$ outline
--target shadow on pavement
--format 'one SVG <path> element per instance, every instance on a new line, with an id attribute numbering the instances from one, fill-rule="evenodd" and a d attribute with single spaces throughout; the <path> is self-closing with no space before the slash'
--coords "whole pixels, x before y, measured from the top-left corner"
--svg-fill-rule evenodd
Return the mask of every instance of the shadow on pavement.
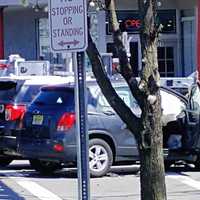
<path id="1" fill-rule="evenodd" d="M 4 177 L 4 171 L 5 169 L 6 176 L 12 176 L 16 177 L 20 176 L 38 178 L 64 178 L 73 179 L 77 178 L 77 169 L 75 168 L 64 168 L 52 174 L 46 174 L 48 175 L 41 174 L 33 169 L 31 167 L 29 163 L 29 162 L 24 163 L 23 160 L 22 162 L 10 164 L 9 166 L 2 168 L 0 168 L 0 175 Z M 104 177 L 110 177 L 125 176 L 130 175 L 139 176 L 140 171 L 140 167 L 137 163 L 137 165 L 133 165 L 117 166 L 112 167 L 110 172 L 105 175 Z M 193 165 L 175 165 L 177 166 L 173 166 L 166 170 L 167 173 L 174 172 L 178 173 L 185 172 L 199 172 L 199 171 L 195 169 Z"/>
<path id="2" fill-rule="evenodd" d="M 25 164 L 22 162 L 17 164 L 13 163 L 9 165 L 10 166 L 0 168 L 0 175 L 3 176 L 21 177 L 22 176 L 26 177 L 41 178 L 64 178 L 73 179 L 77 178 L 77 168 L 63 168 L 63 169 L 51 174 L 41 174 L 33 169 L 31 167 L 29 163 L 30 162 L 25 163 Z M 128 165 L 126 166 L 116 166 L 112 167 L 110 172 L 105 175 L 105 177 L 113 177 L 131 175 L 137 175 L 139 170 L 139 165 Z"/>

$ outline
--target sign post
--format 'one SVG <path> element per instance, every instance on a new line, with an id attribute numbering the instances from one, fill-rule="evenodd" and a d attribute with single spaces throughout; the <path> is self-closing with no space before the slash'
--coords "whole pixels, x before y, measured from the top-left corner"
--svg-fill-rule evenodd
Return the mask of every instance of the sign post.
<path id="1" fill-rule="evenodd" d="M 78 191 L 79 189 L 78 198 L 80 200 L 90 200 L 89 189 L 89 167 L 88 144 L 87 121 L 86 92 L 86 85 L 84 63 L 84 50 L 86 50 L 88 43 L 87 34 L 87 0 L 49 0 L 49 16 L 50 38 L 50 44 L 52 51 L 57 53 L 62 52 L 72 52 L 73 65 L 75 72 L 75 95 L 76 119 L 77 141 L 77 152 L 78 174 Z"/>
<path id="2" fill-rule="evenodd" d="M 76 112 L 77 140 L 77 144 L 78 149 L 77 153 L 78 165 L 79 190 L 79 198 L 77 199 L 84 200 L 89 200 L 89 161 L 88 144 L 87 123 L 87 116 L 86 97 L 86 89 L 85 72 L 85 68 L 80 66 L 84 66 L 84 53 L 80 52 L 76 53 L 73 53 L 73 62 L 75 67 L 75 71 L 76 77 L 75 75 L 76 89 Z"/>

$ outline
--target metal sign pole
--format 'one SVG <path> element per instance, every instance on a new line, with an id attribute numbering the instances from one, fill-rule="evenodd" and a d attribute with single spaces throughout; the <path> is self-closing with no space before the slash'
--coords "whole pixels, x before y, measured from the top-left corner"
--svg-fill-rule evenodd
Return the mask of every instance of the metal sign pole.
<path id="1" fill-rule="evenodd" d="M 50 42 L 51 50 L 56 53 L 63 52 L 74 52 L 72 56 L 75 73 L 75 86 L 76 84 L 75 93 L 75 100 L 77 135 L 77 152 L 78 174 L 79 200 L 89 200 L 89 167 L 88 146 L 87 119 L 86 94 L 85 72 L 84 65 L 84 55 L 83 51 L 87 49 L 88 44 L 87 17 L 87 0 L 49 0 L 48 3 L 49 23 L 50 37 Z M 78 34 L 69 34 L 70 31 L 74 31 Z M 73 9 L 77 12 L 72 12 Z M 64 34 L 59 34 L 62 32 Z"/>
<path id="2" fill-rule="evenodd" d="M 84 54 L 83 52 L 79 52 L 77 53 L 73 53 L 73 62 L 75 73 L 75 87 L 76 85 L 75 94 L 76 114 L 77 146 L 77 152 L 78 174 L 78 182 L 79 200 L 90 200 L 89 185 L 89 179 L 90 181 L 89 172 L 89 166 L 88 145 L 88 139 L 87 122 L 87 118 L 86 93 L 86 80 L 85 75 L 84 58 Z"/>

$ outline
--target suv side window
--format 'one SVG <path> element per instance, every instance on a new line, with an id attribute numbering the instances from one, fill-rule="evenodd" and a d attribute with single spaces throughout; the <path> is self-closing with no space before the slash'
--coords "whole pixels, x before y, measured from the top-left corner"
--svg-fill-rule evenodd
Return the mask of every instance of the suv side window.
<path id="1" fill-rule="evenodd" d="M 120 97 L 126 104 L 126 105 L 130 107 L 131 106 L 130 93 L 129 95 L 128 91 L 116 91 L 117 93 Z M 100 94 L 98 100 L 98 104 L 103 107 L 110 107 L 109 103 L 108 102 L 104 96 L 102 95 L 104 94 Z"/>
<path id="2" fill-rule="evenodd" d="M 141 114 L 141 111 L 139 105 L 138 105 L 136 100 L 135 99 L 132 95 L 128 87 L 116 87 L 115 89 L 120 98 L 124 101 L 126 105 L 130 108 L 137 114 Z M 103 95 L 102 93 L 101 93 L 98 98 L 98 108 L 99 108 L 104 111 L 113 111 L 112 107 L 109 104 L 106 99 Z"/>

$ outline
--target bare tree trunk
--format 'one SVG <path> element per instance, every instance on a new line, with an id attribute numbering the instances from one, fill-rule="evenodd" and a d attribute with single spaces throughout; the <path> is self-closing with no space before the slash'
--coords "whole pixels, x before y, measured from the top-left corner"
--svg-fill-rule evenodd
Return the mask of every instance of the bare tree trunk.
<path id="1" fill-rule="evenodd" d="M 140 76 L 141 80 L 139 84 L 139 89 L 141 93 L 139 93 L 132 81 L 134 79 L 132 71 L 134 71 L 127 62 L 127 59 L 125 55 L 124 48 L 122 47 L 121 36 L 115 10 L 115 0 L 110 0 L 109 9 L 111 13 L 111 17 L 113 32 L 114 42 L 118 50 L 120 62 L 120 67 L 119 71 L 128 83 L 131 89 L 132 93 L 139 102 L 139 104 L 142 110 L 142 115 L 140 127 L 140 134 L 136 134 L 140 154 L 141 168 L 141 200 L 165 200 L 166 197 L 165 175 L 163 153 L 163 140 L 161 118 L 161 100 L 159 88 L 159 78 L 157 54 L 157 40 L 160 27 L 156 22 L 157 15 L 156 10 L 157 4 L 157 0 L 138 0 L 138 4 L 139 12 L 141 15 L 142 27 L 140 35 L 141 41 L 143 61 L 143 67 Z"/>
<path id="2" fill-rule="evenodd" d="M 140 137 L 138 143 L 140 154 L 141 171 L 140 175 L 141 189 L 141 200 L 166 200 L 165 174 L 163 162 L 163 147 L 162 126 L 160 120 L 161 116 L 160 101 L 160 96 L 159 92 L 156 94 L 157 98 L 156 104 L 152 105 L 147 100 L 144 104 L 142 115 L 143 131 L 141 131 Z"/>
<path id="3" fill-rule="evenodd" d="M 141 132 L 139 142 L 138 140 L 139 146 L 141 166 L 141 200 L 166 200 L 165 172 L 164 168 L 163 147 L 163 139 L 161 119 L 161 100 L 159 86 L 159 78 L 157 54 L 157 43 L 159 27 L 156 23 L 156 19 L 157 15 L 156 12 L 157 0 L 138 0 L 139 10 L 141 14 L 142 24 L 142 28 L 140 36 L 141 40 L 142 51 L 143 61 L 143 66 L 141 74 L 141 79 L 139 87 L 144 94 L 148 98 L 144 98 L 144 103 L 142 109 L 142 119 L 143 129 Z"/>
<path id="4" fill-rule="evenodd" d="M 157 55 L 157 42 L 159 27 L 158 28 L 155 21 L 156 17 L 156 0 L 138 0 L 139 11 L 141 14 L 142 27 L 141 34 L 141 40 L 143 60 L 143 67 L 140 76 L 141 80 L 138 84 L 134 76 L 133 70 L 128 62 L 127 54 L 122 42 L 121 32 L 118 23 L 115 8 L 115 0 L 107 0 L 105 2 L 111 13 L 111 20 L 113 27 L 113 37 L 114 43 L 117 47 L 120 64 L 118 71 L 124 78 L 128 84 L 134 97 L 136 98 L 142 111 L 141 119 L 138 119 L 124 103 L 118 96 L 112 87 L 103 68 L 103 63 L 94 43 L 89 34 L 89 44 L 87 49 L 87 53 L 91 61 L 94 74 L 103 93 L 110 104 L 119 115 L 121 119 L 125 122 L 137 139 L 140 156 L 141 166 L 140 183 L 141 181 L 141 200 L 166 200 L 165 173 L 164 169 L 163 148 L 163 142 L 161 118 L 161 100 L 159 86 L 159 79 Z"/>

